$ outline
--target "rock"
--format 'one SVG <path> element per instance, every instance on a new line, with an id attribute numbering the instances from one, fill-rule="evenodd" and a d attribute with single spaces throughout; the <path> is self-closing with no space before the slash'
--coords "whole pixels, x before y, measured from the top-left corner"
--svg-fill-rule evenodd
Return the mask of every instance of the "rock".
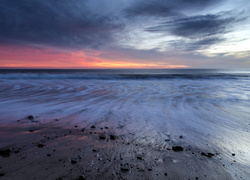
<path id="1" fill-rule="evenodd" d="M 110 139 L 113 140 L 115 140 L 117 137 L 114 135 L 110 135 Z"/>
<path id="2" fill-rule="evenodd" d="M 38 147 L 42 148 L 46 146 L 43 144 L 37 144 L 37 148 Z"/>
<path id="3" fill-rule="evenodd" d="M 71 160 L 71 164 L 77 164 L 77 161 L 75 160 Z"/>
<path id="4" fill-rule="evenodd" d="M 3 149 L 5 150 L 0 150 L 0 156 L 5 157 L 9 157 L 11 152 L 11 149 Z"/>
<path id="5" fill-rule="evenodd" d="M 128 172 L 129 170 L 129 164 L 127 163 L 126 163 L 122 165 L 121 163 L 121 171 L 124 172 Z"/>
<path id="6" fill-rule="evenodd" d="M 232 153 L 232 156 L 235 156 L 235 153 Z"/>
<path id="7" fill-rule="evenodd" d="M 29 120 L 34 120 L 34 116 L 30 115 L 27 117 Z"/>
<path id="8" fill-rule="evenodd" d="M 207 153 L 207 157 L 211 158 L 212 157 L 216 154 L 211 153 Z"/>
<path id="9" fill-rule="evenodd" d="M 15 154 L 20 153 L 20 150 L 15 150 L 14 152 Z"/>
<path id="10" fill-rule="evenodd" d="M 84 175 L 80 175 L 78 178 L 78 180 L 86 180 L 86 177 Z"/>
<path id="11" fill-rule="evenodd" d="M 90 127 L 93 129 L 97 128 L 93 125 L 93 126 Z"/>
<path id="12" fill-rule="evenodd" d="M 206 156 L 206 153 L 202 152 L 201 153 L 202 156 Z"/>
<path id="13" fill-rule="evenodd" d="M 215 154 L 211 153 L 207 153 L 207 154 L 203 152 L 201 152 L 201 155 L 209 158 L 213 157 Z"/>
<path id="14" fill-rule="evenodd" d="M 50 155 L 52 154 L 47 154 L 48 157 L 52 156 Z"/>
<path id="15" fill-rule="evenodd" d="M 109 129 L 109 127 L 104 127 L 105 129 Z"/>
<path id="16" fill-rule="evenodd" d="M 172 149 L 173 151 L 178 152 L 185 150 L 182 148 L 184 147 L 178 146 L 173 146 Z"/>
<path id="17" fill-rule="evenodd" d="M 129 170 L 129 168 L 123 167 L 121 167 L 121 171 L 124 172 L 128 172 Z"/>
<path id="18" fill-rule="evenodd" d="M 98 152 L 98 150 L 96 149 L 92 149 L 93 152 Z"/>
<path id="19" fill-rule="evenodd" d="M 5 173 L 0 173 L 0 177 L 6 176 L 5 175 Z"/>
<path id="20" fill-rule="evenodd" d="M 99 139 L 103 139 L 103 141 L 106 137 L 105 134 L 100 134 L 99 137 Z"/>
<path id="21" fill-rule="evenodd" d="M 137 156 L 138 161 L 139 160 L 142 160 L 143 159 L 142 156 Z"/>
<path id="22" fill-rule="evenodd" d="M 165 173 L 164 172 L 164 176 L 167 176 L 169 174 Z"/>

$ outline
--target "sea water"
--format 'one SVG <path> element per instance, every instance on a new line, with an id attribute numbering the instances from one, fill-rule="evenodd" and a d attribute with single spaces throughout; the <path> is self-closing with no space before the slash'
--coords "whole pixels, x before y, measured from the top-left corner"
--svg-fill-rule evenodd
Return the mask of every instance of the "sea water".
<path id="1" fill-rule="evenodd" d="M 159 143 L 163 140 L 168 138 L 174 141 L 178 141 L 179 137 L 184 137 L 187 145 L 191 144 L 203 149 L 224 154 L 224 158 L 230 157 L 232 153 L 236 153 L 235 157 L 240 166 L 237 171 L 250 169 L 250 71 L 193 69 L 121 70 L 15 70 L 6 70 L 0 70 L 0 126 L 7 124 L 26 117 L 32 114 L 40 123 L 46 123 L 58 118 L 67 125 L 72 123 L 86 126 L 96 123 L 122 128 L 138 137 L 143 137 L 147 143 Z"/>

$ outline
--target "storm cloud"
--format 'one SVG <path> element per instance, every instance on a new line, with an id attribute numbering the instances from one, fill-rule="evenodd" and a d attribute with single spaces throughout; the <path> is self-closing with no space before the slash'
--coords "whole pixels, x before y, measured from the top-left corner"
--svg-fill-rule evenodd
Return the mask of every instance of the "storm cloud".
<path id="1" fill-rule="evenodd" d="M 178 37 L 182 37 L 183 39 L 182 41 L 178 41 L 171 43 L 177 46 L 187 47 L 183 49 L 191 50 L 200 49 L 216 43 L 225 40 L 222 36 L 226 33 L 230 31 L 230 26 L 238 20 L 232 17 L 225 17 L 225 13 L 218 13 L 220 14 L 206 15 L 202 15 L 183 18 L 172 21 L 165 22 L 158 26 L 151 27 L 144 30 L 149 32 L 170 34 Z M 226 14 L 231 14 L 228 11 Z"/>
<path id="2" fill-rule="evenodd" d="M 203 1 L 197 0 L 177 0 L 173 1 L 153 0 L 138 0 L 140 1 L 136 1 L 128 8 L 126 10 L 128 16 L 153 16 L 168 17 L 181 16 L 188 10 L 200 11 L 208 7 L 219 3 L 222 0 L 201 0 Z"/>
<path id="3" fill-rule="evenodd" d="M 73 0 L 69 1 L 65 0 L 54 0 L 56 1 L 46 0 L 2 0 L 0 6 L 0 42 L 10 44 L 22 43 L 25 44 L 42 44 L 42 45 L 77 48 L 97 48 L 97 47 L 113 41 L 112 32 L 121 29 L 122 25 L 116 21 L 115 17 L 102 13 L 98 13 L 91 11 L 88 2 L 89 1 L 77 0 Z"/>

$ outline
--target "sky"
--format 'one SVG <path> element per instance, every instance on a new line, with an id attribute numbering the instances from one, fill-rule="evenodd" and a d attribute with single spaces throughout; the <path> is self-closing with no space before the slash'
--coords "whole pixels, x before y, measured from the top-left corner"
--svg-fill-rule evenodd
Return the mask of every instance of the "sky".
<path id="1" fill-rule="evenodd" d="M 120 0 L 0 0 L 0 68 L 126 68 L 230 68 L 245 69 L 250 68 L 250 1 L 244 0 Z"/>

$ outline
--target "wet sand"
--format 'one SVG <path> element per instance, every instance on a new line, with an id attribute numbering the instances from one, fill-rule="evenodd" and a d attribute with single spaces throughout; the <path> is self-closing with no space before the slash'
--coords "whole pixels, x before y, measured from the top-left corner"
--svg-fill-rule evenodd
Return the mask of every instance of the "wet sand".
<path id="1" fill-rule="evenodd" d="M 239 165 L 234 159 L 237 154 L 230 154 L 230 159 L 225 159 L 225 155 L 220 152 L 196 148 L 195 144 L 187 144 L 185 136 L 180 135 L 178 140 L 167 138 L 155 141 L 152 136 L 137 136 L 136 132 L 131 132 L 126 128 L 115 124 L 107 126 L 101 122 L 93 124 L 79 125 L 70 124 L 67 126 L 59 119 L 55 119 L 48 123 L 41 123 L 35 120 L 31 116 L 8 125 L 1 126 L 0 145 L 0 179 L 12 180 L 15 179 L 58 179 L 129 179 L 167 179 L 171 180 L 176 179 L 219 179 L 223 180 L 228 179 L 242 179 L 235 174 L 230 171 Z"/>

